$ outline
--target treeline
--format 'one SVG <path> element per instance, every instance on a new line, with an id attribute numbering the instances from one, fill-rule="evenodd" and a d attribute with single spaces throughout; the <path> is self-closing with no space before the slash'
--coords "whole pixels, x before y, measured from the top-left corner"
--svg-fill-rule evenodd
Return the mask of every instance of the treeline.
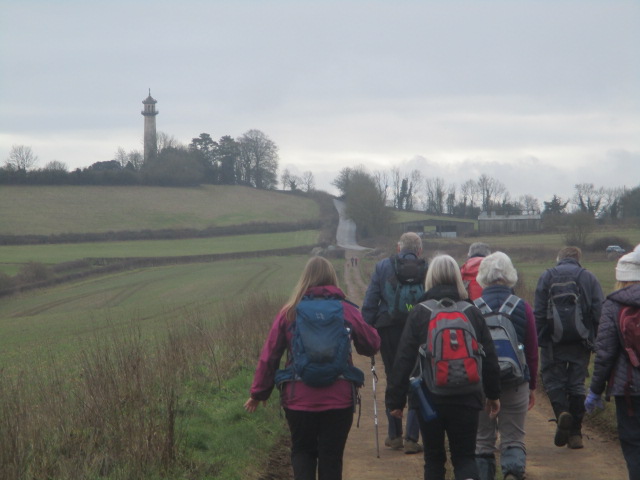
<path id="1" fill-rule="evenodd" d="M 640 218 L 640 186 L 631 189 L 598 187 L 590 183 L 575 184 L 573 197 L 563 198 L 555 194 L 551 200 L 540 203 L 533 195 L 526 194 L 516 198 L 512 197 L 508 189 L 502 182 L 485 174 L 467 180 L 460 184 L 451 183 L 447 184 L 444 179 L 437 177 L 426 177 L 418 170 L 403 172 L 398 168 L 393 168 L 387 171 L 368 172 L 365 167 L 360 166 L 353 168 L 343 168 L 332 184 L 347 198 L 354 182 L 359 186 L 364 182 L 368 184 L 368 189 L 375 192 L 377 200 L 384 205 L 401 210 L 423 211 L 428 214 L 464 218 L 477 219 L 481 212 L 495 213 L 502 215 L 552 215 L 559 216 L 581 212 L 600 220 L 609 219 Z"/>
<path id="2" fill-rule="evenodd" d="M 225 135 L 215 142 L 208 133 L 202 133 L 187 145 L 182 145 L 172 137 L 162 133 L 158 133 L 158 149 L 145 161 L 141 152 L 135 150 L 128 152 L 119 147 L 113 159 L 94 163 L 88 167 L 69 171 L 65 163 L 58 161 L 51 161 L 42 168 L 36 168 L 38 159 L 29 146 L 14 145 L 0 172 L 0 184 L 61 185 L 134 185 L 191 186 L 205 184 L 243 185 L 261 189 L 273 189 L 277 186 L 278 146 L 263 132 L 254 129 L 248 131 L 237 139 Z"/>

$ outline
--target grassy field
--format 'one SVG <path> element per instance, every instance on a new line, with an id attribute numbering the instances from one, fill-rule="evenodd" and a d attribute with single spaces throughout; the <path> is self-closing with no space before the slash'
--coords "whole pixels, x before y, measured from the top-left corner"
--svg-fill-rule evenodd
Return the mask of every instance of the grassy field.
<path id="1" fill-rule="evenodd" d="M 224 226 L 244 224 L 255 222 L 295 222 L 319 217 L 318 204 L 309 198 L 238 186 L 206 186 L 187 188 L 108 186 L 4 186 L 0 187 L 0 234 L 49 234 L 99 232 L 154 229 L 204 228 L 212 226 Z"/>
<path id="2" fill-rule="evenodd" d="M 233 252 L 246 252 L 267 250 L 317 244 L 319 232 L 314 230 L 303 231 L 216 237 L 200 239 L 154 240 L 111 242 L 96 242 L 72 244 L 55 244 L 12 246 L 0 246 L 0 271 L 8 275 L 15 275 L 22 266 L 29 262 L 37 262 L 49 265 L 80 259 L 91 258 L 161 257 L 178 256 L 206 255 Z"/>
<path id="3" fill-rule="evenodd" d="M 255 292 L 270 292 L 276 294 L 288 294 L 306 261 L 306 256 L 274 257 L 171 266 L 145 269 L 104 276 L 1 299 L 0 304 L 0 364 L 5 368 L 41 365 L 49 361 L 51 357 L 69 357 L 87 340 L 105 331 L 122 328 L 134 324 L 149 338 L 166 330 L 174 320 L 182 317 L 190 310 L 206 311 L 214 319 L 220 301 L 235 298 L 239 301 Z"/>

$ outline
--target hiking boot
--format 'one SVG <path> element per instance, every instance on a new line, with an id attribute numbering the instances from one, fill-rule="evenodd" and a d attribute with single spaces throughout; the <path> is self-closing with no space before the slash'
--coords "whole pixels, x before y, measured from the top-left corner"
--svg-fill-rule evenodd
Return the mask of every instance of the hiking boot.
<path id="1" fill-rule="evenodd" d="M 582 436 L 578 434 L 574 434 L 569 436 L 567 446 L 571 449 L 581 449 L 584 447 L 583 442 Z"/>
<path id="2" fill-rule="evenodd" d="M 423 447 L 418 443 L 417 442 L 410 439 L 406 439 L 404 445 L 404 450 L 405 454 L 412 454 L 419 453 L 423 451 Z"/>
<path id="3" fill-rule="evenodd" d="M 558 417 L 557 422 L 557 426 L 555 435 L 554 440 L 554 444 L 560 447 L 566 445 L 568 441 L 570 433 L 570 429 L 572 425 L 573 421 L 572 415 L 567 412 L 562 412 Z"/>
<path id="4" fill-rule="evenodd" d="M 385 440 L 385 446 L 389 447 L 394 450 L 399 450 L 403 448 L 404 444 L 402 437 L 397 437 L 393 439 L 389 438 L 388 436 Z"/>

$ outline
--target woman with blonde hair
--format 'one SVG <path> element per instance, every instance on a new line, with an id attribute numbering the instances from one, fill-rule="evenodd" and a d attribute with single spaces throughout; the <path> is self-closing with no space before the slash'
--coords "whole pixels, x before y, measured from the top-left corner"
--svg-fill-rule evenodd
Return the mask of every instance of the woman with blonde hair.
<path id="1" fill-rule="evenodd" d="M 518 279 L 517 272 L 508 256 L 502 252 L 496 252 L 485 257 L 480 263 L 476 280 L 482 288 L 482 297 L 474 302 L 482 311 L 491 315 L 499 311 L 506 301 L 512 312 L 506 317 L 513 327 L 518 345 L 523 348 L 525 364 L 521 375 L 501 380 L 501 408 L 497 418 L 490 418 L 485 412 L 480 413 L 476 447 L 477 463 L 481 480 L 494 480 L 496 471 L 496 444 L 499 438 L 500 461 L 503 478 L 507 480 L 523 480 L 525 473 L 526 459 L 525 436 L 525 420 L 527 412 L 534 406 L 538 369 L 538 347 L 535 320 L 532 308 L 526 301 L 511 295 Z"/>
<path id="2" fill-rule="evenodd" d="M 637 343 L 640 318 L 640 244 L 632 252 L 619 258 L 616 268 L 616 280 L 615 291 L 608 295 L 603 305 L 595 345 L 594 369 L 589 392 L 585 401 L 586 413 L 593 413 L 596 408 L 604 409 L 601 396 L 605 392 L 607 402 L 612 395 L 615 400 L 618 434 L 624 457 L 626 462 L 630 480 L 640 480 L 640 351 Z M 622 332 L 626 326 L 635 331 L 636 349 L 622 343 L 625 336 Z M 631 323 L 635 323 L 635 328 L 631 328 Z"/>
<path id="3" fill-rule="evenodd" d="M 291 434 L 291 459 L 295 480 L 340 480 L 342 476 L 343 454 L 346 442 L 352 423 L 358 385 L 348 379 L 349 375 L 345 373 L 326 386 L 310 386 L 296 375 L 292 375 L 280 384 L 281 401 Z M 254 412 L 260 402 L 266 402 L 276 384 L 276 373 L 282 356 L 287 351 L 287 368 L 278 372 L 293 372 L 292 344 L 298 313 L 312 302 L 314 308 L 322 310 L 323 305 L 317 302 L 332 302 L 330 313 L 341 316 L 358 353 L 367 356 L 375 355 L 381 343 L 376 330 L 364 322 L 357 306 L 345 300 L 345 295 L 339 287 L 336 273 L 332 264 L 324 258 L 317 256 L 308 261 L 289 299 L 275 318 L 261 353 L 250 392 L 250 397 L 243 406 L 249 412 Z M 349 352 L 347 371 L 355 371 Z"/>
<path id="4" fill-rule="evenodd" d="M 478 472 L 475 460 L 475 447 L 479 413 L 484 407 L 494 417 L 500 408 L 499 366 L 491 336 L 481 312 L 472 304 L 463 311 L 475 331 L 475 337 L 486 353 L 482 363 L 482 390 L 469 393 L 450 395 L 439 395 L 430 391 L 422 381 L 423 394 L 429 398 L 437 414 L 437 418 L 425 419 L 419 409 L 420 429 L 424 444 L 424 480 L 444 480 L 446 459 L 445 434 L 448 439 L 452 462 L 456 479 L 478 479 Z M 416 365 L 420 346 L 426 344 L 432 312 L 424 302 L 415 306 L 407 319 L 401 338 L 392 374 L 388 381 L 386 393 L 386 406 L 396 418 L 402 418 L 405 402 L 409 389 L 409 379 Z M 450 255 L 438 255 L 431 261 L 425 282 L 425 293 L 419 302 L 434 300 L 450 303 L 466 300 L 468 296 L 458 265 Z M 408 400 L 412 408 L 419 408 L 413 393 Z"/>

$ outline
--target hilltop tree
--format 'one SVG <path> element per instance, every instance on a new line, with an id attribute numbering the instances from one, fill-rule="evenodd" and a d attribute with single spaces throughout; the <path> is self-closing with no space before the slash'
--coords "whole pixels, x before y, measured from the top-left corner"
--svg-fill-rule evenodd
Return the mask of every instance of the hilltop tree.
<path id="1" fill-rule="evenodd" d="M 315 181 L 314 177 L 313 172 L 309 171 L 304 171 L 300 180 L 300 181 L 304 191 L 309 192 L 313 191 L 315 188 Z"/>
<path id="2" fill-rule="evenodd" d="M 236 169 L 239 162 L 240 149 L 237 141 L 230 136 L 226 135 L 221 137 L 218 142 L 218 146 L 216 150 L 215 154 L 219 167 L 219 183 L 228 185 L 237 184 Z"/>
<path id="3" fill-rule="evenodd" d="M 274 188 L 277 184 L 278 152 L 278 146 L 262 132 L 254 129 L 248 131 L 238 139 L 240 164 L 241 183 L 253 186 L 260 189 L 269 189 Z"/>

